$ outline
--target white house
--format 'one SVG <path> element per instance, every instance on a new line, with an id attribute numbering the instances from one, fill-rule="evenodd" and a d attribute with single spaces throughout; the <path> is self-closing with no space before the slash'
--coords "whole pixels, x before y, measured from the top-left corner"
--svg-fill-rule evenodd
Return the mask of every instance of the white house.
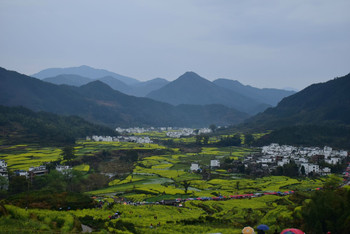
<path id="1" fill-rule="evenodd" d="M 7 163 L 4 161 L 6 160 L 0 159 L 0 167 L 7 168 Z"/>
<path id="2" fill-rule="evenodd" d="M 322 169 L 321 168 L 320 173 L 322 175 L 329 175 L 331 173 L 331 169 L 327 167 L 326 167 Z"/>
<path id="3" fill-rule="evenodd" d="M 330 159 L 326 159 L 325 161 L 326 163 L 334 165 L 340 162 L 341 159 L 337 157 L 331 157 Z"/>
<path id="4" fill-rule="evenodd" d="M 0 176 L 8 178 L 8 173 L 7 168 L 3 167 L 0 167 Z"/>
<path id="5" fill-rule="evenodd" d="M 280 161 L 278 161 L 277 165 L 280 166 L 282 166 L 286 164 L 290 163 L 290 162 L 289 158 L 284 158 Z"/>
<path id="6" fill-rule="evenodd" d="M 305 171 L 305 173 L 306 175 L 310 173 L 311 172 L 320 173 L 319 165 L 306 163 L 302 163 L 301 166 L 302 168 L 304 165 Z"/>
<path id="7" fill-rule="evenodd" d="M 211 160 L 210 162 L 210 166 L 213 167 L 220 167 L 220 161 L 218 160 Z"/>
<path id="8" fill-rule="evenodd" d="M 68 166 L 61 165 L 57 165 L 55 169 L 59 172 L 63 174 L 67 174 L 68 172 L 72 170 L 72 168 Z"/>
<path id="9" fill-rule="evenodd" d="M 199 164 L 195 163 L 192 163 L 190 169 L 192 171 L 196 171 L 200 169 Z"/>

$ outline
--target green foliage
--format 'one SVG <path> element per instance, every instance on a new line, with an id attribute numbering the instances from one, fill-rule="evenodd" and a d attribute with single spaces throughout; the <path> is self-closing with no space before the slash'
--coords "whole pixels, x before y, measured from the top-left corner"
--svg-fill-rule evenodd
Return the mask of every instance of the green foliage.
<path id="1" fill-rule="evenodd" d="M 74 152 L 75 150 L 73 146 L 65 146 L 62 150 L 61 156 L 63 157 L 63 160 L 65 160 L 69 162 L 73 160 L 76 156 L 75 157 L 75 152 Z"/>
<path id="2" fill-rule="evenodd" d="M 350 213 L 350 192 L 346 190 L 342 189 L 330 190 L 332 189 L 326 189 L 315 192 L 311 199 L 303 205 L 302 210 L 302 222 L 307 233 L 326 233 L 329 231 L 332 233 L 347 233 L 349 229 Z"/>
<path id="3" fill-rule="evenodd" d="M 72 116 L 68 117 L 60 116 L 54 114 L 42 112 L 34 112 L 23 107 L 8 107 L 0 106 L 0 138 L 5 139 L 7 144 L 28 143 L 51 144 L 59 145 L 62 144 L 70 144 L 74 143 L 76 138 L 87 137 L 85 136 L 95 134 L 106 135 L 116 135 L 115 131 L 106 127 L 104 127 L 92 124 L 78 117 Z"/>
<path id="4" fill-rule="evenodd" d="M 226 137 L 222 137 L 220 141 L 217 143 L 218 145 L 223 147 L 228 146 L 240 146 L 241 144 L 241 138 L 240 134 L 236 134 L 232 137 L 228 136 Z"/>
<path id="5" fill-rule="evenodd" d="M 271 143 L 275 143 L 291 145 L 308 146 L 317 146 L 322 147 L 326 145 L 333 147 L 345 149 L 344 148 L 350 149 L 350 144 L 348 140 L 350 137 L 350 127 L 332 124 L 330 125 L 301 125 L 282 128 L 275 130 L 270 133 L 263 136 L 256 141 L 255 145 L 260 146 L 267 145 Z"/>

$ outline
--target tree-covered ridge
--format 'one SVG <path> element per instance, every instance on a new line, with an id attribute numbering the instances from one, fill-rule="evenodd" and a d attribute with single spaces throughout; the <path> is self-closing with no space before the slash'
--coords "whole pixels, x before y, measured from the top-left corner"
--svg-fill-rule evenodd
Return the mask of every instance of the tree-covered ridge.
<path id="1" fill-rule="evenodd" d="M 341 124 L 350 125 L 350 73 L 348 75 L 334 79 L 324 83 L 314 84 L 297 93 L 282 100 L 277 107 L 268 109 L 264 112 L 246 121 L 245 126 L 254 127 L 259 127 L 267 129 L 275 129 L 288 126 L 304 124 Z"/>
<path id="2" fill-rule="evenodd" d="M 254 143 L 256 146 L 260 146 L 267 145 L 271 143 L 276 143 L 280 144 L 306 146 L 317 146 L 322 147 L 326 145 L 337 148 L 343 148 L 350 149 L 350 126 L 334 125 L 300 125 L 296 126 L 286 127 L 275 130 L 270 133 L 263 136 Z"/>
<path id="3" fill-rule="evenodd" d="M 107 135 L 116 135 L 115 131 L 107 127 L 92 124 L 79 117 L 73 116 L 59 116 L 51 113 L 41 112 L 35 112 L 23 107 L 10 107 L 0 106 L 0 137 L 4 139 L 8 143 L 18 142 L 31 143 L 73 143 L 75 139 L 85 137 L 88 135 L 96 134 Z"/>

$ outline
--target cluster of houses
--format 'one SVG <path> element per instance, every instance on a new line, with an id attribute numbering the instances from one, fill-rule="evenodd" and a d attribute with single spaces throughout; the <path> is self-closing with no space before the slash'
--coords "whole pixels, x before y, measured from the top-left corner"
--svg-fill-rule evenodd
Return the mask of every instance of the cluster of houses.
<path id="1" fill-rule="evenodd" d="M 30 167 L 28 171 L 26 170 L 15 170 L 14 173 L 15 176 L 23 176 L 27 178 L 28 179 L 32 179 L 36 176 L 40 176 L 48 174 L 49 171 L 48 170 L 46 166 L 47 165 L 41 165 L 37 167 Z M 5 177 L 8 181 L 8 177 L 7 164 L 5 161 L 5 160 L 0 159 L 0 176 Z M 62 165 L 57 165 L 55 169 L 63 174 L 65 174 L 69 172 L 72 168 L 68 166 Z M 4 188 L 0 188 L 0 189 L 4 189 Z M 6 190 L 7 188 L 7 187 L 5 188 Z"/>
<path id="2" fill-rule="evenodd" d="M 236 168 L 230 168 L 227 170 L 239 172 L 238 167 L 241 166 L 248 168 L 253 169 L 252 173 L 257 175 L 259 174 L 268 174 L 274 171 L 279 166 L 283 167 L 286 164 L 293 162 L 297 165 L 300 174 L 310 175 L 309 174 L 327 175 L 331 173 L 331 169 L 325 165 L 334 165 L 340 163 L 348 156 L 348 152 L 343 150 L 335 150 L 330 147 L 325 146 L 324 148 L 312 147 L 297 147 L 273 143 L 268 146 L 261 147 L 261 153 L 255 153 L 244 157 L 243 161 L 235 160 Z M 220 167 L 220 160 L 210 160 L 210 168 L 212 169 Z M 192 163 L 189 170 L 197 172 L 201 170 L 200 165 L 197 163 Z M 350 162 L 349 165 L 344 173 L 344 178 L 347 177 L 350 181 Z"/>
<path id="3" fill-rule="evenodd" d="M 24 176 L 28 179 L 32 179 L 36 176 L 42 176 L 48 174 L 49 171 L 48 170 L 46 166 L 47 165 L 41 165 L 37 167 L 30 167 L 28 171 L 24 170 L 15 170 L 14 172 L 16 176 Z M 69 172 L 72 168 L 68 166 L 64 165 L 57 165 L 55 169 L 63 174 L 65 174 Z"/>
<path id="4" fill-rule="evenodd" d="M 194 171 L 197 172 L 203 170 L 199 167 L 201 166 L 197 163 L 191 163 L 190 170 L 190 171 Z M 211 160 L 210 163 L 210 168 L 212 169 L 221 167 L 220 166 L 220 161 L 215 159 L 216 160 Z"/>
<path id="5" fill-rule="evenodd" d="M 126 129 L 117 127 L 116 130 L 118 133 L 125 134 L 145 133 L 146 132 L 167 132 L 167 137 L 177 138 L 195 135 L 200 134 L 206 134 L 212 132 L 211 129 L 207 128 L 196 129 L 188 128 L 166 127 L 154 128 L 155 127 L 147 128 L 141 128 L 137 127 L 133 128 L 126 128 Z"/>
<path id="6" fill-rule="evenodd" d="M 7 181 L 8 179 L 7 162 L 6 164 L 5 160 L 0 159 L 0 176 L 6 179 Z M 0 184 L 0 189 L 6 189 L 8 188 L 7 184 Z"/>
<path id="7" fill-rule="evenodd" d="M 140 143 L 149 144 L 154 142 L 148 137 L 144 137 L 128 136 L 119 136 L 115 137 L 109 136 L 97 136 L 95 135 L 91 137 L 87 136 L 86 139 L 87 141 L 106 142 L 129 142 Z"/>
<path id="8" fill-rule="evenodd" d="M 195 129 L 187 128 L 180 128 L 180 129 L 173 131 L 168 131 L 166 134 L 168 137 L 177 138 L 190 136 L 195 135 L 205 134 L 213 132 L 212 131 L 212 130 L 208 128 Z"/>
<path id="9" fill-rule="evenodd" d="M 281 145 L 274 143 L 267 146 L 262 147 L 261 154 L 252 155 L 245 157 L 244 162 L 245 165 L 254 162 L 261 165 L 262 168 L 269 169 L 270 171 L 274 169 L 278 166 L 283 166 L 289 163 L 293 160 L 298 166 L 300 172 L 304 168 L 305 174 L 314 173 L 321 175 L 328 175 L 332 170 L 328 167 L 322 167 L 318 164 L 321 162 L 324 162 L 331 165 L 334 165 L 341 162 L 344 158 L 348 156 L 348 152 L 343 150 L 334 150 L 330 147 L 325 146 L 323 149 L 318 147 L 297 147 L 286 145 Z"/>

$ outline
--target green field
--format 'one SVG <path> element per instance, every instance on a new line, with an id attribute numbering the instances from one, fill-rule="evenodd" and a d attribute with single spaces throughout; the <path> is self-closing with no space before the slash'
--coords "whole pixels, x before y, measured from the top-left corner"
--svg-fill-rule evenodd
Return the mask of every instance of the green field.
<path id="1" fill-rule="evenodd" d="M 217 159 L 221 161 L 228 157 L 235 160 L 240 160 L 245 155 L 257 151 L 257 149 L 240 147 L 203 147 L 197 152 L 187 152 L 176 148 L 165 151 L 166 147 L 156 144 L 141 144 L 131 143 L 78 141 L 75 147 L 76 158 L 89 157 L 95 157 L 103 151 L 113 152 L 129 150 L 140 150 L 147 153 L 135 162 L 130 173 L 122 177 L 111 178 L 107 187 L 85 193 L 99 198 L 95 199 L 107 201 L 103 208 L 64 212 L 30 209 L 26 210 L 12 206 L 6 206 L 10 216 L 0 218 L 0 225 L 11 233 L 24 227 L 30 230 L 47 231 L 70 232 L 79 231 L 79 222 L 92 226 L 97 225 L 96 229 L 118 233 L 130 233 L 134 232 L 145 233 L 239 233 L 243 227 L 249 225 L 254 227 L 262 223 L 269 225 L 272 230 L 276 229 L 281 230 L 292 218 L 294 211 L 297 207 L 289 196 L 266 195 L 249 199 L 232 199 L 216 201 L 200 201 L 195 199 L 201 197 L 212 197 L 244 194 L 295 190 L 296 191 L 305 191 L 323 186 L 324 178 L 314 179 L 299 179 L 280 176 L 273 176 L 251 179 L 239 174 L 230 173 L 225 170 L 216 168 L 209 168 L 210 160 Z M 38 166 L 45 162 L 55 161 L 60 158 L 61 149 L 56 147 L 41 147 L 34 145 L 18 145 L 14 146 L 3 146 L 0 150 L 0 159 L 5 159 L 8 164 L 10 170 L 21 169 L 27 170 L 30 166 Z M 183 203 L 182 207 L 159 205 L 135 205 L 114 204 L 111 198 L 122 199 L 133 202 L 152 202 L 180 198 L 194 198 Z M 203 170 L 210 174 L 210 178 L 203 179 L 203 173 L 195 173 L 190 171 L 191 163 L 198 163 Z M 81 164 L 74 167 L 75 170 L 90 174 L 92 169 L 89 164 Z M 111 220 L 107 217 L 117 211 L 121 212 L 122 216 L 118 219 Z M 189 182 L 187 193 L 183 181 Z M 156 137 L 164 139 L 164 134 Z M 164 154 L 157 154 L 157 152 L 169 152 Z M 154 155 L 146 154 L 154 151 Z M 151 229 L 150 224 L 155 225 Z"/>

